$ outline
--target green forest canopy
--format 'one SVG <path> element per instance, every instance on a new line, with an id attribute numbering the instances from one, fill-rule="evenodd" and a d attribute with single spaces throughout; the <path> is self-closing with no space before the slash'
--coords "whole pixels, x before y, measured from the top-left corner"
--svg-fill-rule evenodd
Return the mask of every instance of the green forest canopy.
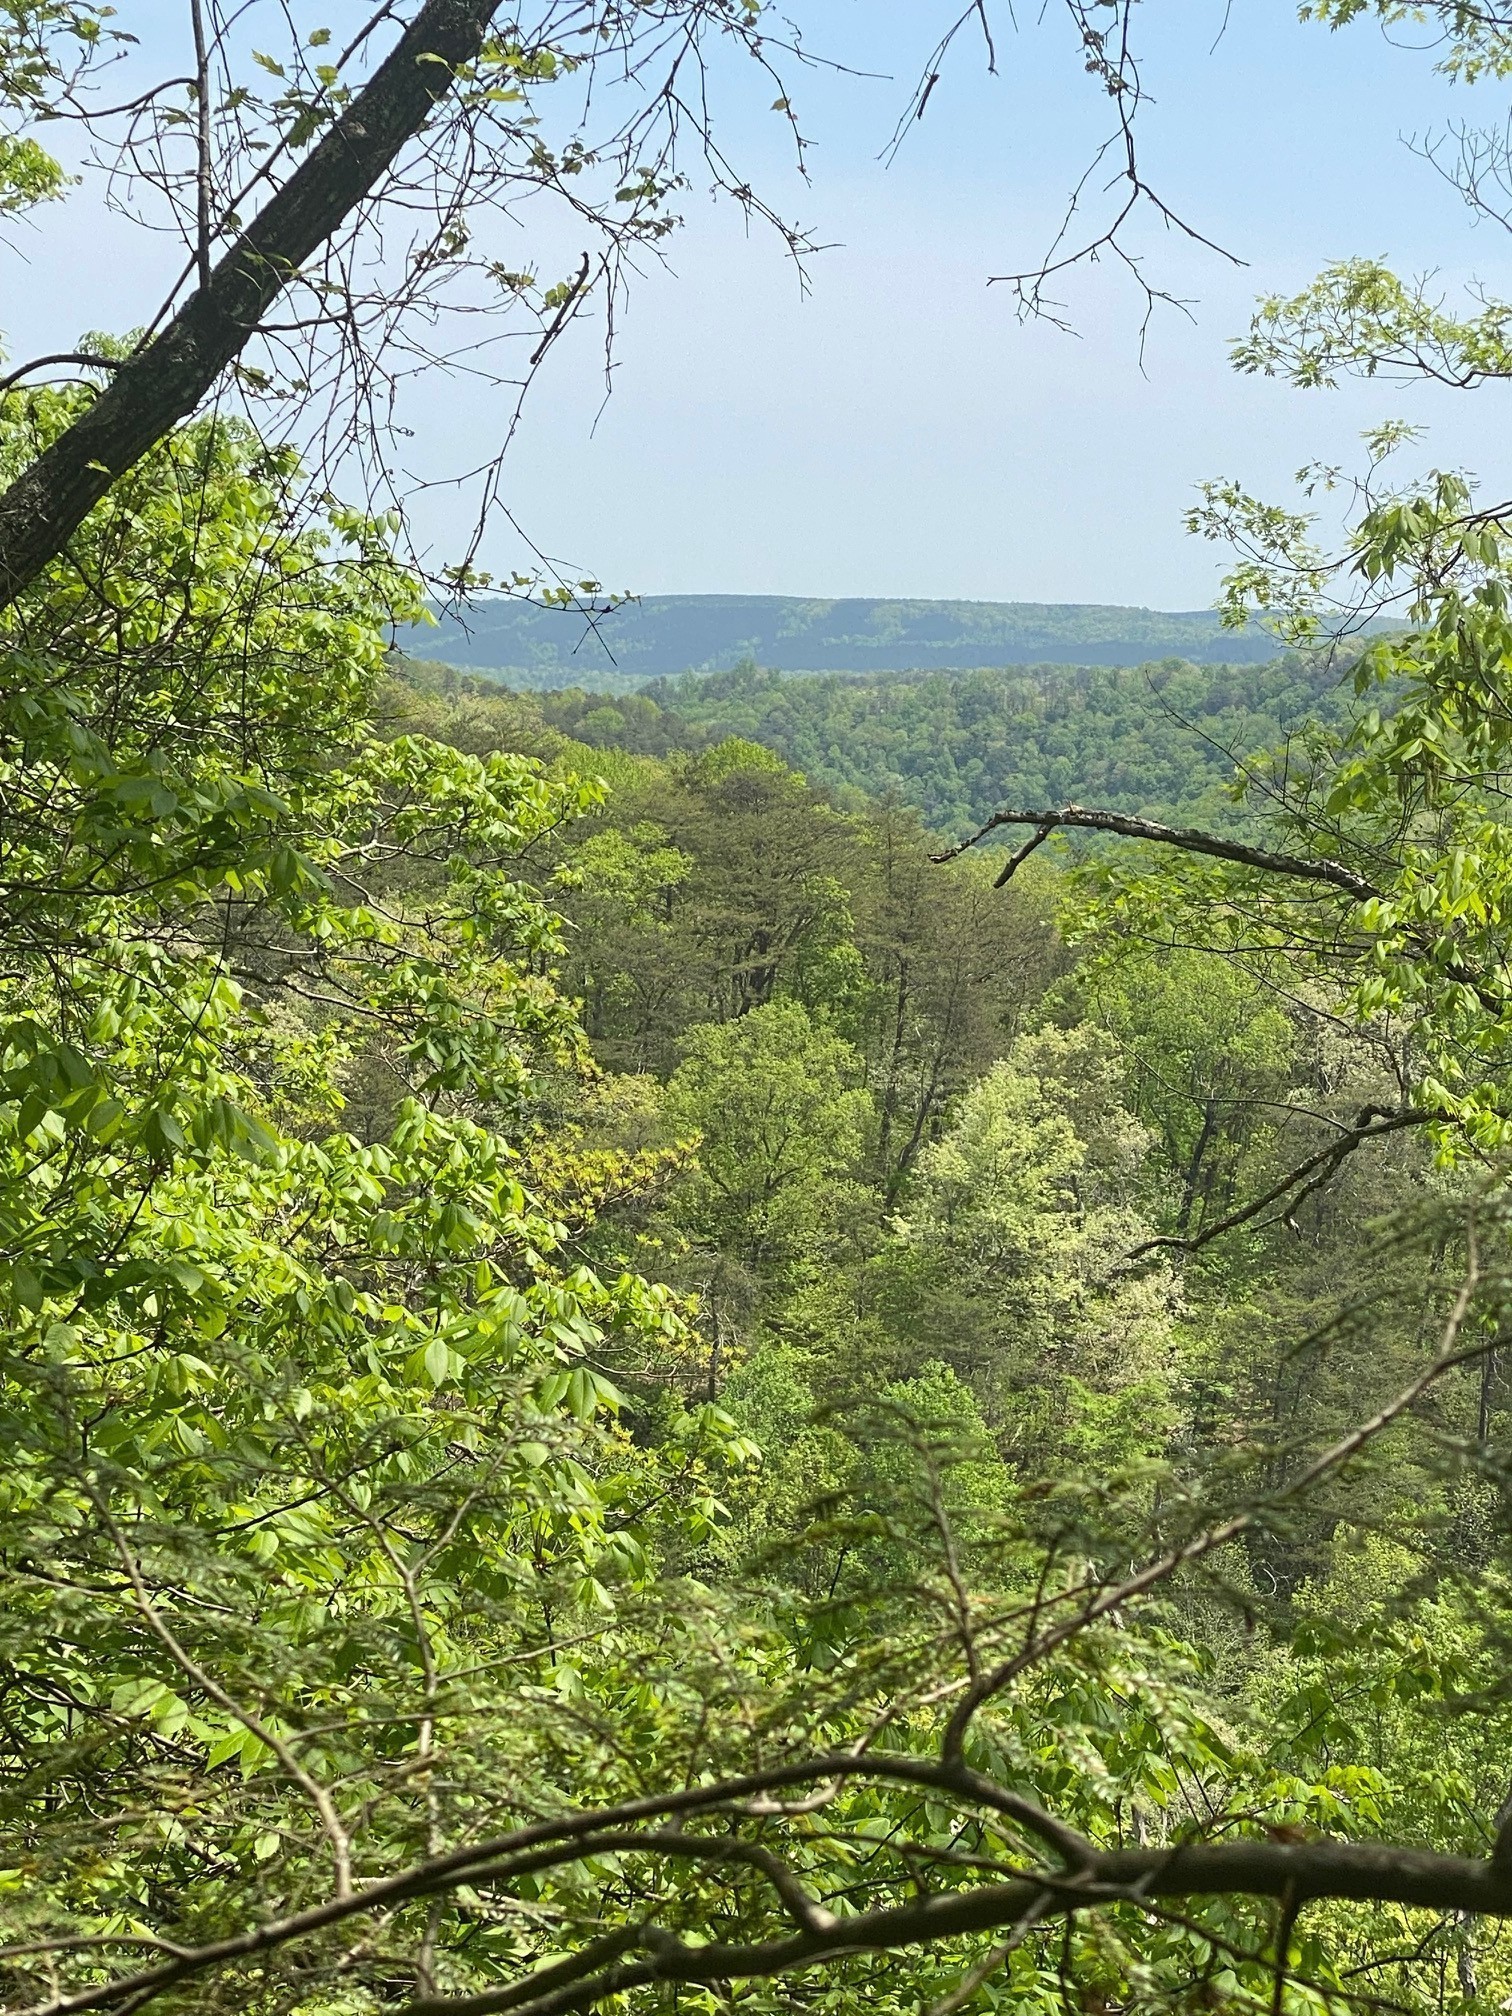
<path id="1" fill-rule="evenodd" d="M 200 66 L 128 107 L 188 226 L 188 294 L 141 342 L 35 361 L 0 388 L 0 1981 L 7 2016 L 194 2010 L 197 2016 L 572 2016 L 572 2012 L 1259 2012 L 1476 2016 L 1512 2001 L 1512 1387 L 1512 956 L 1512 522 L 1452 472 L 1387 484 L 1379 433 L 1340 555 L 1320 553 L 1308 519 L 1214 484 L 1195 522 L 1237 548 L 1230 612 L 1276 612 L 1305 650 L 1338 608 L 1405 620 L 1369 641 L 1284 747 L 1254 750 L 1231 824 L 1162 826 L 1095 804 L 994 807 L 1012 855 L 940 848 L 918 808 L 842 776 L 834 796 L 756 737 L 646 701 L 588 742 L 594 706 L 395 679 L 388 641 L 424 608 L 393 519 L 334 503 L 324 470 L 220 411 L 189 418 L 311 254 L 366 205 L 409 140 L 454 143 L 463 184 L 428 262 L 460 258 L 478 133 L 507 128 L 505 189 L 563 172 L 526 107 L 580 52 L 490 35 L 486 0 L 426 0 L 359 88 L 300 43 L 271 100 Z M 1404 366 L 1473 383 L 1512 376 L 1508 308 L 1483 294 L 1467 321 L 1366 261 L 1263 305 L 1237 362 L 1306 384 Z M 66 115 L 109 15 L 51 0 L 0 12 L 0 102 L 18 128 Z M 1015 690 L 1000 748 L 1031 747 L 1047 788 L 1132 709 L 1117 678 L 1079 709 Z M 1457 75 L 1507 76 L 1512 21 L 1432 8 Z M 666 152 L 596 220 L 617 244 L 656 240 Z M 0 209 L 55 196 L 63 171 L 31 137 L 0 151 Z M 1128 137 L 1138 73 L 1083 10 L 1078 45 Z M 216 178 L 263 154 L 271 195 L 247 227 Z M 1188 788 L 1163 729 L 1139 750 L 1129 790 Z M 505 274 L 551 335 L 579 297 Z M 1268 731 L 1270 694 L 1243 688 L 1208 713 Z M 335 253 L 305 305 L 347 327 Z M 320 388 L 240 366 L 247 392 L 316 399 Z M 759 8 L 709 16 L 761 58 Z M 1067 826 L 1109 843 L 1085 858 L 1057 851 Z M 705 16 L 672 0 L 655 19 L 691 31 Z M 940 722 L 959 778 L 967 723 Z"/>
<path id="2" fill-rule="evenodd" d="M 703 749 L 733 734 L 762 744 L 846 803 L 892 795 L 917 809 L 932 829 L 955 839 L 980 826 L 1001 803 L 1049 807 L 1075 799 L 1163 817 L 1195 815 L 1225 823 L 1241 817 L 1230 800 L 1237 764 L 1253 752 L 1275 748 L 1314 719 L 1337 723 L 1347 710 L 1337 657 L 1322 651 L 1278 657 L 1256 666 L 1198 666 L 1176 660 L 1125 668 L 1049 665 L 945 673 L 785 674 L 749 664 L 724 673 L 650 682 L 632 695 L 564 689 L 521 692 L 514 698 L 513 734 L 544 750 L 554 732 L 591 747 L 655 754 Z M 444 666 L 420 664 L 410 674 L 435 690 L 456 689 L 464 677 Z"/>
<path id="3" fill-rule="evenodd" d="M 1376 644 L 1357 668 L 1357 727 L 1311 731 L 1265 781 L 1271 842 L 1111 856 L 1070 878 L 1042 851 L 1006 886 L 975 853 L 941 866 L 917 812 L 894 801 L 833 804 L 771 750 L 738 736 L 659 756 L 567 743 L 522 754 L 521 697 L 396 684 L 383 639 L 417 600 L 374 521 L 293 516 L 293 459 L 224 420 L 172 434 L 7 616 L 4 1035 L 0 1596 L 7 2003 L 38 2016 L 141 2007 L 462 2016 L 738 1995 L 751 2008 L 1096 1999 L 1121 2008 L 1358 2002 L 1363 1979 L 1414 2011 L 1512 1993 L 1497 1815 L 1506 1780 L 1506 1213 L 1492 1168 L 1512 1133 L 1501 916 L 1512 862 L 1493 808 L 1512 719 L 1483 702 L 1483 665 L 1512 662 L 1500 601 L 1461 579 L 1451 518 L 1422 629 Z M 9 425 L 55 426 L 84 393 L 30 393 Z"/>

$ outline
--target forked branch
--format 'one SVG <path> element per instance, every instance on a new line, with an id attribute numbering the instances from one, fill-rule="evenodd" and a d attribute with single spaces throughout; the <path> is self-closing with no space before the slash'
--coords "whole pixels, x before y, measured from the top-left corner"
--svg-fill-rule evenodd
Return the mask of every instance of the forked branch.
<path id="1" fill-rule="evenodd" d="M 1282 1206 L 1277 1216 L 1290 1225 L 1301 1202 L 1332 1179 L 1347 1158 L 1369 1142 L 1407 1128 L 1431 1124 L 1439 1115 L 1425 1108 L 1410 1108 L 1392 1113 L 1369 1107 L 1362 1110 L 1353 1126 L 1344 1130 L 1336 1139 L 1295 1166 L 1265 1192 L 1192 1235 L 1169 1234 L 1154 1237 L 1133 1248 L 1128 1257 L 1132 1261 L 1159 1249 L 1197 1250 L 1230 1231 L 1254 1220 L 1273 1205 Z"/>
<path id="2" fill-rule="evenodd" d="M 1056 809 L 1032 810 L 1006 809 L 998 812 L 966 840 L 932 857 L 938 864 L 953 860 L 1004 827 L 1031 827 L 1037 830 L 1031 843 L 1018 850 L 998 877 L 997 886 L 1003 886 L 1030 852 L 1060 827 L 1104 832 L 1168 846 L 1281 876 L 1331 885 L 1363 903 L 1382 893 L 1367 879 L 1334 860 L 1312 858 L 1255 847 L 1194 828 L 1178 828 L 1110 810 L 1087 808 L 1072 803 Z"/>
<path id="3" fill-rule="evenodd" d="M 1349 1900 L 1512 1918 L 1512 1865 L 1375 1843 L 1283 1843 L 1255 1840 L 1090 1852 L 1074 1873 L 1005 1871 L 1005 1878 L 807 1926 L 755 1943 L 691 1943 L 651 1922 L 621 1928 L 546 1968 L 474 1995 L 412 1999 L 404 2016 L 570 2016 L 657 1981 L 697 1984 L 754 1980 L 809 1970 L 846 1957 L 902 1953 L 1120 1902 L 1140 1905 L 1211 1896 Z M 140 2009 L 166 1990 L 235 1958 L 271 1951 L 360 1912 L 375 1910 L 425 1888 L 455 1887 L 483 1881 L 480 1869 L 451 1856 L 402 1880 L 373 1885 L 351 1898 L 118 1979 L 36 2005 L 16 2016 L 70 2016 L 87 2009 Z M 889 1759 L 827 1759 L 701 1790 L 705 1811 L 732 1806 L 762 1783 L 769 1787 L 844 1768 L 855 1778 L 885 1776 Z M 589 1853 L 587 1829 L 582 1841 L 563 1845 L 561 1862 Z M 593 1815 L 599 1837 L 630 1808 Z M 667 1853 L 669 1836 L 643 1842 L 648 1853 Z M 722 1842 L 685 1843 L 719 1853 Z"/>

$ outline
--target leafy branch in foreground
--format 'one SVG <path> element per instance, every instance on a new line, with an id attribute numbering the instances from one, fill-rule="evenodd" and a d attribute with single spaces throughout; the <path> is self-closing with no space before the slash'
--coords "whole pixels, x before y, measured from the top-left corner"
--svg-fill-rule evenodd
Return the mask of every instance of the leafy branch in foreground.
<path id="1" fill-rule="evenodd" d="M 884 1748 L 880 1729 L 843 1748 L 549 1818 L 449 1849 L 354 1890 L 340 1879 L 326 1900 L 108 1980 L 19 2007 L 47 2016 L 94 2008 L 132 2008 L 189 1980 L 323 1936 L 371 1913 L 393 1925 L 405 1906 L 448 1897 L 469 1913 L 516 1895 L 540 1898 L 550 1874 L 580 1868 L 596 1877 L 577 1904 L 599 1928 L 577 1953 L 535 1965 L 495 1987 L 454 1994 L 422 1993 L 401 2005 L 418 2016 L 519 2009 L 537 2016 L 582 2009 L 654 1984 L 749 1981 L 1006 1930 L 1016 1943 L 1049 1920 L 1104 1906 L 1158 1912 L 1165 1902 L 1214 1896 L 1282 1898 L 1297 1908 L 1334 1899 L 1497 1916 L 1512 1915 L 1512 1865 L 1499 1849 L 1487 1860 L 1363 1842 L 1204 1841 L 1198 1836 L 1138 1849 L 1107 1847 L 967 1761 L 969 1749 L 1000 1756 L 999 1742 L 976 1721 L 1003 1692 L 1095 1625 L 1232 1540 L 1264 1513 L 1259 1507 L 1196 1533 L 1165 1555 L 1111 1585 L 1070 1587 L 994 1616 L 969 1606 L 961 1613 L 967 1670 L 932 1686 L 906 1715 L 918 1740 L 930 1726 L 925 1704 L 955 1697 L 937 1755 Z M 1463 1335 L 1482 1276 L 1474 1230 L 1469 1264 L 1436 1350 L 1402 1393 L 1297 1473 L 1280 1495 L 1302 1494 L 1355 1458 L 1450 1372 L 1496 1347 Z M 950 1816 L 926 1895 L 902 1902 L 894 1893 L 915 1887 L 907 1805 L 897 1810 L 881 1835 L 856 1823 L 899 1791 L 920 1793 Z M 683 1936 L 701 1908 L 699 1876 L 717 1884 L 723 1936 Z M 871 1834 L 876 1863 L 865 1871 L 858 1899 L 850 1857 L 834 1851 Z M 696 1888 L 665 1890 L 641 1865 L 687 1869 Z M 1005 1636 L 1024 1640 L 1011 1655 L 989 1663 Z M 629 1907 L 628 1921 L 608 1931 L 604 1916 Z M 1048 1847 L 1052 1863 L 1023 1859 Z M 632 1886 L 620 1900 L 622 1870 Z"/>

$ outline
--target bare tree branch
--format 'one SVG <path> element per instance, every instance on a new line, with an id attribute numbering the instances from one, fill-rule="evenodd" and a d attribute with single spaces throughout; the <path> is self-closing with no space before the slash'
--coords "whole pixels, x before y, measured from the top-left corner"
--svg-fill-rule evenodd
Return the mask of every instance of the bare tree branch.
<path id="1" fill-rule="evenodd" d="M 1210 1896 L 1353 1900 L 1512 1918 L 1512 1866 L 1373 1842 L 1280 1843 L 1266 1840 L 1184 1844 L 1150 1849 L 1095 1851 L 1072 1873 L 1035 1872 L 805 1927 L 781 1938 L 750 1944 L 689 1944 L 651 1924 L 622 1928 L 535 1975 L 469 1997 L 422 1997 L 408 2003 L 405 2016 L 486 2016 L 509 2009 L 533 2016 L 566 2016 L 653 1981 L 702 1982 L 770 1977 L 861 1953 L 898 1952 L 1113 1903 Z M 317 1909 L 265 1925 L 141 1972 L 33 2005 L 16 2016 L 71 2016 L 82 2010 L 138 2006 L 183 1981 L 233 1959 L 273 1950 L 336 1923 L 416 1895 L 486 1880 L 475 1850 L 456 1853 Z M 589 1843 L 614 1835 L 622 1849 L 752 1861 L 723 1838 L 641 1835 L 611 1825 L 649 1806 L 726 1811 L 756 1791 L 840 1771 L 855 1779 L 888 1778 L 897 1758 L 828 1757 L 698 1789 L 695 1793 L 575 1817 L 576 1837 L 558 1848 L 557 1863 L 594 1852 Z M 948 1773 L 936 1769 L 940 1789 L 948 1790 Z M 510 1846 L 540 1830 L 524 1829 Z"/>
<path id="2" fill-rule="evenodd" d="M 0 394 L 4 393 L 35 373 L 54 366 L 74 365 L 94 370 L 113 372 L 125 368 L 123 360 L 85 351 L 69 351 L 44 354 L 31 360 L 0 377 Z"/>
<path id="3" fill-rule="evenodd" d="M 1112 811 L 1085 808 L 1073 803 L 1054 810 L 1003 810 L 994 814 L 979 830 L 963 842 L 932 857 L 939 864 L 960 856 L 1003 826 L 1029 826 L 1037 829 L 1036 846 L 1059 826 L 1105 832 L 1165 845 L 1275 874 L 1332 885 L 1363 903 L 1381 894 L 1371 882 L 1336 861 L 1303 857 L 1254 847 L 1196 829 L 1170 827 L 1153 821 Z M 1013 856 L 997 880 L 1001 887 L 1033 848 L 1024 847 Z"/>
<path id="4" fill-rule="evenodd" d="M 854 1915 L 825 1933 L 803 1933 L 751 1946 L 715 1943 L 690 1945 L 648 1926 L 639 1934 L 643 1958 L 619 1957 L 597 1974 L 523 2000 L 518 1985 L 461 1998 L 411 2001 L 404 2016 L 486 2016 L 505 2009 L 527 2016 L 570 2016 L 638 1986 L 667 1981 L 692 1983 L 769 1978 L 857 1954 L 898 1952 L 1022 1924 L 1031 1917 L 1069 1914 L 1099 1904 L 1222 1895 L 1306 1901 L 1328 1898 L 1467 1912 L 1496 1918 L 1512 1916 L 1512 1876 L 1491 1863 L 1375 1844 L 1314 1843 L 1294 1845 L 1258 1841 L 1184 1845 L 1157 1850 L 1117 1850 L 1099 1856 L 1084 1877 L 1057 1883 L 1033 1875 Z"/>
<path id="5" fill-rule="evenodd" d="M 1191 1236 L 1171 1235 L 1156 1236 L 1131 1250 L 1131 1261 L 1159 1248 L 1193 1251 L 1260 1215 L 1270 1205 L 1289 1199 L 1284 1217 L 1288 1223 L 1301 1201 L 1335 1174 L 1345 1159 L 1368 1141 L 1414 1126 L 1430 1124 L 1437 1116 L 1432 1111 L 1416 1108 L 1396 1113 L 1381 1113 L 1375 1108 L 1365 1108 L 1352 1128 L 1291 1170 L 1262 1195 Z"/>

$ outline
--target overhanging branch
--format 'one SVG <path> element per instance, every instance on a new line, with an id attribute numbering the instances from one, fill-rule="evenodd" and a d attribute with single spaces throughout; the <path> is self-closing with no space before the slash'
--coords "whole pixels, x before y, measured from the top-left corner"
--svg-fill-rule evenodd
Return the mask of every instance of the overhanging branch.
<path id="1" fill-rule="evenodd" d="M 1003 827 L 1031 827 L 1037 830 L 1034 840 L 1016 853 L 999 876 L 997 886 L 1003 886 L 1034 847 L 1060 827 L 1106 832 L 1167 846 L 1288 877 L 1331 885 L 1362 902 L 1378 897 L 1381 892 L 1364 877 L 1333 860 L 1310 858 L 1254 847 L 1197 829 L 1172 827 L 1132 815 L 1069 804 L 1057 809 L 1035 810 L 1006 809 L 996 813 L 970 838 L 932 857 L 939 864 L 955 859 Z"/>
<path id="2" fill-rule="evenodd" d="M 750 1945 L 719 1943 L 691 1945 L 648 1925 L 631 1948 L 589 1977 L 564 1981 L 565 1968 L 547 1970 L 537 1994 L 522 1995 L 520 1983 L 462 1998 L 424 1998 L 407 2004 L 404 2016 L 490 2016 L 509 2009 L 521 2016 L 572 2016 L 638 1986 L 667 1981 L 693 1984 L 768 1978 L 862 1953 L 889 1954 L 1012 1927 L 1031 1917 L 1054 1917 L 1100 1905 L 1213 1896 L 1370 1902 L 1494 1917 L 1512 1917 L 1512 1867 L 1379 1844 L 1313 1843 L 1292 1846 L 1265 1841 L 1201 1844 L 1158 1850 L 1120 1850 L 1098 1855 L 1083 1875 L 1068 1880 L 1032 1875 L 850 1916 L 824 1932 L 808 1932 Z"/>
<path id="3" fill-rule="evenodd" d="M 1503 1854 L 1481 1861 L 1378 1843 L 1196 1842 L 1153 1850 L 1104 1850 L 1026 1798 L 969 1767 L 961 1754 L 966 1730 L 977 1711 L 1047 1653 L 1239 1536 L 1258 1516 L 1251 1507 L 1192 1537 L 1116 1585 L 1092 1587 L 1076 1613 L 971 1682 L 953 1712 L 936 1758 L 856 1748 L 790 1760 L 741 1777 L 655 1794 L 610 1808 L 581 1809 L 428 1858 L 399 1873 L 123 1975 L 13 2011 L 11 2016 L 76 2016 L 93 2009 L 129 2016 L 188 1982 L 289 1947 L 354 1920 L 470 1886 L 500 1886 L 584 1860 L 611 1838 L 625 1854 L 740 1862 L 768 1880 L 795 1931 L 746 1944 L 693 1944 L 648 1918 L 544 1972 L 463 1999 L 418 1998 L 406 2016 L 484 2016 L 509 2009 L 521 2016 L 570 2016 L 649 1982 L 754 1979 L 817 1966 L 859 1952 L 894 1952 L 1102 1905 L 1215 1895 L 1349 1899 L 1512 1918 L 1512 1860 Z M 866 1782 L 919 1789 L 966 1810 L 997 1812 L 1054 1853 L 1059 1867 L 1044 1870 L 1008 1862 L 1001 1880 L 834 1920 L 768 1844 L 693 1833 L 687 1823 L 718 1819 L 733 1829 L 751 1817 L 754 1804 L 784 1789 Z M 1394 1398 L 1313 1459 L 1274 1496 L 1291 1499 L 1346 1463 L 1422 1398 L 1449 1369 L 1497 1346 L 1494 1338 L 1462 1350 L 1459 1339 L 1479 1281 L 1479 1245 L 1472 1219 L 1466 1271 L 1434 1356 Z"/>
<path id="4" fill-rule="evenodd" d="M 543 1969 L 467 1997 L 416 1997 L 403 2016 L 569 2016 L 654 1982 L 708 1983 L 769 1978 L 861 1954 L 899 1953 L 1099 1907 L 1220 1896 L 1381 1903 L 1499 1918 L 1512 1917 L 1512 1861 L 1438 1854 L 1386 1843 L 1236 1841 L 1100 1851 L 1063 1828 L 1080 1846 L 1073 1866 L 1044 1871 L 1007 1866 L 1004 1879 L 834 1919 L 794 1889 L 774 1853 L 727 1837 L 638 1829 L 632 1823 L 652 1812 L 737 1817 L 754 1793 L 834 1778 L 927 1784 L 969 1806 L 1016 1796 L 944 1761 L 842 1752 L 774 1767 L 768 1771 L 521 1829 L 510 1837 L 441 1856 L 350 1896 L 19 2012 L 16 2016 L 72 2016 L 87 2009 L 136 2010 L 193 1977 L 294 1943 L 342 1921 L 462 1887 L 479 1887 L 600 1853 L 611 1838 L 617 1854 L 739 1862 L 773 1878 L 799 1928 L 779 1937 L 747 1943 L 690 1943 L 651 1920 L 621 1927 Z M 976 1801 L 975 1785 L 989 1785 L 998 1799 Z M 547 1836 L 555 1836 L 555 1853 L 539 1852 Z"/>

